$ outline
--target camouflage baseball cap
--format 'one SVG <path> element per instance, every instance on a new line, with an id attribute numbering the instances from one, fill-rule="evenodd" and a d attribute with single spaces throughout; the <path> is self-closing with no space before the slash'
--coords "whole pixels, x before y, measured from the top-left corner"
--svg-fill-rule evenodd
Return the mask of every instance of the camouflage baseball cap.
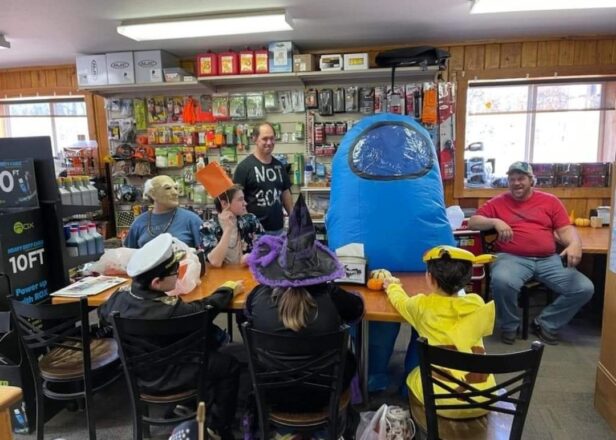
<path id="1" fill-rule="evenodd" d="M 508 175 L 514 172 L 518 172 L 526 174 L 531 177 L 533 177 L 534 176 L 532 166 L 527 162 L 518 161 L 511 164 L 507 172 Z"/>

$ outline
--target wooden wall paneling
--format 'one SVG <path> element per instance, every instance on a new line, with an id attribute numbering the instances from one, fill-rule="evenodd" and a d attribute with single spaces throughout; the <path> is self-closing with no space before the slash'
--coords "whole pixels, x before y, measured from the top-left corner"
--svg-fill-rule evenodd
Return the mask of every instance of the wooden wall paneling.
<path id="1" fill-rule="evenodd" d="M 17 88 L 21 88 L 21 82 L 20 73 L 18 72 L 8 72 L 6 76 L 7 84 L 7 89 Z"/>
<path id="2" fill-rule="evenodd" d="M 455 159 L 454 184 L 454 198 L 459 199 L 463 196 L 464 186 L 464 161 L 465 137 L 466 113 L 466 98 L 468 90 L 468 78 L 457 78 L 456 107 L 455 140 L 456 138 Z"/>
<path id="3" fill-rule="evenodd" d="M 509 43 L 501 45 L 501 49 L 500 68 L 514 68 L 521 67 L 522 47 L 522 43 Z"/>
<path id="4" fill-rule="evenodd" d="M 485 48 L 485 63 L 484 65 L 485 69 L 496 69 L 500 67 L 501 48 L 501 44 L 488 44 Z"/>
<path id="5" fill-rule="evenodd" d="M 574 48 L 575 44 L 574 41 L 565 40 L 559 42 L 559 52 L 558 65 L 563 66 L 574 65 Z"/>
<path id="6" fill-rule="evenodd" d="M 539 41 L 537 48 L 537 67 L 552 66 L 557 66 L 559 63 L 559 41 Z"/>
<path id="7" fill-rule="evenodd" d="M 72 85 L 71 70 L 67 69 L 58 69 L 54 72 L 56 72 L 56 85 L 62 87 L 71 87 Z"/>
<path id="8" fill-rule="evenodd" d="M 24 72 L 20 72 L 20 87 L 25 89 L 26 88 L 32 88 L 32 78 L 29 71 L 25 71 Z"/>
<path id="9" fill-rule="evenodd" d="M 444 196 L 445 206 L 449 206 L 458 204 L 454 196 L 453 191 L 454 189 L 453 180 L 448 180 L 444 182 L 443 183 Z"/>
<path id="10" fill-rule="evenodd" d="M 597 40 L 581 40 L 579 41 L 575 41 L 574 46 L 574 61 L 573 61 L 575 65 L 586 65 L 597 64 Z"/>
<path id="11" fill-rule="evenodd" d="M 616 40 L 610 39 L 606 40 L 599 40 L 597 43 L 597 64 L 609 64 L 616 63 Z"/>
<path id="12" fill-rule="evenodd" d="M 522 48 L 521 67 L 536 67 L 538 60 L 538 42 L 522 42 Z"/>
<path id="13" fill-rule="evenodd" d="M 464 46 L 454 46 L 449 48 L 450 57 L 448 63 L 450 72 L 464 70 L 464 64 L 465 50 Z"/>
<path id="14" fill-rule="evenodd" d="M 58 86 L 57 82 L 56 71 L 54 70 L 46 70 L 45 73 L 46 83 L 48 87 L 51 87 Z"/>
<path id="15" fill-rule="evenodd" d="M 464 70 L 479 70 L 483 69 L 484 63 L 485 49 L 485 45 L 473 45 L 469 46 L 466 46 L 464 50 Z"/>
<path id="16" fill-rule="evenodd" d="M 45 72 L 37 69 L 35 69 L 31 71 L 32 81 L 32 88 L 34 89 L 47 87 L 46 77 Z"/>

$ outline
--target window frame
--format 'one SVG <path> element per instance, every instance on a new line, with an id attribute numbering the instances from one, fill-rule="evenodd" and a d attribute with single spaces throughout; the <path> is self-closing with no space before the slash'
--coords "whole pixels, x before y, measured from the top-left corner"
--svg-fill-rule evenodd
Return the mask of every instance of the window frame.
<path id="1" fill-rule="evenodd" d="M 466 188 L 464 184 L 464 153 L 466 125 L 467 100 L 469 81 L 485 81 L 508 82 L 512 84 L 543 80 L 555 80 L 559 82 L 570 81 L 603 81 L 616 79 L 616 65 L 594 65 L 592 66 L 565 66 L 479 70 L 462 70 L 451 72 L 452 79 L 457 82 L 458 91 L 456 107 L 456 170 L 453 185 L 453 198 L 458 199 L 487 199 L 495 196 L 503 192 L 503 188 Z M 607 188 L 542 188 L 547 192 L 551 193 L 561 198 L 610 198 L 611 190 Z"/>
<path id="2" fill-rule="evenodd" d="M 19 118 L 51 118 L 51 142 L 54 157 L 58 157 L 62 149 L 58 144 L 57 135 L 57 127 L 56 118 L 85 118 L 86 126 L 86 130 L 83 134 L 89 137 L 90 125 L 90 118 L 88 114 L 89 107 L 87 97 L 80 95 L 73 95 L 65 97 L 48 97 L 26 98 L 12 98 L 0 99 L 0 124 L 4 124 L 4 119 Z M 24 104 L 37 104 L 42 103 L 49 105 L 49 114 L 41 115 L 15 115 L 5 114 L 9 110 L 6 106 Z M 54 104 L 69 103 L 83 103 L 84 111 L 84 115 L 67 115 L 56 113 Z"/>

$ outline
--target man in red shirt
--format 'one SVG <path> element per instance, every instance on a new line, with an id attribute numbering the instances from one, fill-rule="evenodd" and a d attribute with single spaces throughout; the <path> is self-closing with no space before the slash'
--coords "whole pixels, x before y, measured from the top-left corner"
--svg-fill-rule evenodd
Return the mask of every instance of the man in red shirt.
<path id="1" fill-rule="evenodd" d="M 519 324 L 517 300 L 521 287 L 532 278 L 542 283 L 559 296 L 535 318 L 532 324 L 533 331 L 547 344 L 558 344 L 558 330 L 569 322 L 594 293 L 594 286 L 590 280 L 575 269 L 582 256 L 581 240 L 569 220 L 562 202 L 556 196 L 533 189 L 534 177 L 531 165 L 525 162 L 515 162 L 508 168 L 508 181 L 509 191 L 487 201 L 469 221 L 469 228 L 479 230 L 495 229 L 498 235 L 496 243 L 497 259 L 492 265 L 490 287 L 496 303 L 497 318 L 501 329 L 501 341 L 507 344 L 514 344 Z M 564 246 L 564 250 L 557 255 L 555 238 Z"/>

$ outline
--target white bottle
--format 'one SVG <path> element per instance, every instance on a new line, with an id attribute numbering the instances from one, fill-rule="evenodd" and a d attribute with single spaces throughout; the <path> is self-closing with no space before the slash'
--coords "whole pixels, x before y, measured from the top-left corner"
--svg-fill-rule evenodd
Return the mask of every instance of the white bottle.
<path id="1" fill-rule="evenodd" d="M 95 252 L 96 254 L 100 254 L 104 253 L 104 241 L 102 235 L 97 231 L 95 223 L 91 222 L 88 225 L 89 232 L 92 237 L 94 238 L 95 244 Z"/>
<path id="2" fill-rule="evenodd" d="M 73 180 L 71 177 L 66 177 L 64 180 L 66 189 L 70 192 L 71 196 L 71 204 L 74 205 L 82 205 L 82 194 L 79 190 L 75 188 Z"/>
<path id="3" fill-rule="evenodd" d="M 90 205 L 93 206 L 100 206 L 100 202 L 98 196 L 98 192 L 97 188 L 93 185 L 89 177 L 88 176 L 84 176 L 83 181 L 90 194 Z"/>
<path id="4" fill-rule="evenodd" d="M 95 255 L 96 251 L 96 245 L 94 237 L 91 236 L 88 231 L 88 226 L 85 224 L 81 224 L 79 227 L 79 235 L 85 242 L 85 249 L 86 253 L 83 255 Z"/>
<path id="5" fill-rule="evenodd" d="M 61 177 L 56 178 L 60 196 L 62 206 L 63 205 L 71 205 L 72 203 L 71 197 L 71 193 L 67 190 L 64 183 L 64 179 Z"/>
<path id="6" fill-rule="evenodd" d="M 80 248 L 84 249 L 83 246 L 86 246 L 86 252 L 87 250 L 87 246 L 84 241 L 79 235 L 78 227 L 74 226 L 71 226 L 70 231 L 70 238 L 66 242 L 67 253 L 71 257 L 76 257 L 80 255 Z"/>

